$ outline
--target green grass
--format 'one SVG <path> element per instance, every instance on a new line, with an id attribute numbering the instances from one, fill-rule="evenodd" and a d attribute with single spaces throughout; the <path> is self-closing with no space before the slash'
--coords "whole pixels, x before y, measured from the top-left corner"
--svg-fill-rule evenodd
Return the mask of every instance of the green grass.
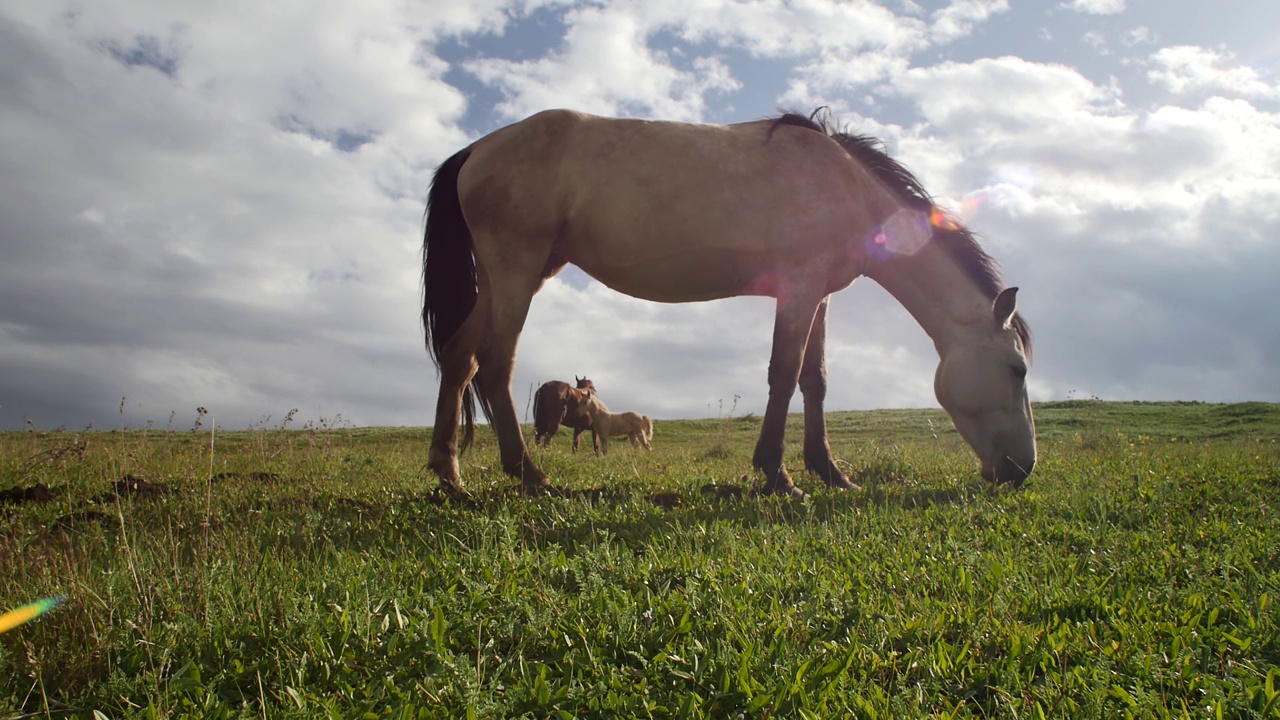
<path id="1" fill-rule="evenodd" d="M 652 454 L 617 444 L 607 459 L 569 452 L 566 432 L 536 459 L 564 487 L 607 491 L 574 499 L 523 499 L 500 473 L 492 435 L 484 428 L 461 465 L 479 507 L 435 504 L 423 469 L 429 432 L 422 429 L 270 430 L 206 433 L 145 431 L 0 433 L 0 490 L 43 484 L 51 498 L 0 507 L 0 610 L 64 592 L 64 606 L 0 637 L 0 717 L 682 717 L 1280 718 L 1280 406 L 1266 404 L 1116 403 L 1077 400 L 1039 405 L 1041 463 L 1023 491 L 988 488 L 976 475 L 976 461 L 938 410 L 829 414 L 832 449 L 863 490 L 832 494 L 799 469 L 800 418 L 791 418 L 788 460 L 808 499 L 717 499 L 699 491 L 707 483 L 745 485 L 759 418 L 657 422 Z M 112 489 L 125 475 L 161 486 L 148 492 Z"/>

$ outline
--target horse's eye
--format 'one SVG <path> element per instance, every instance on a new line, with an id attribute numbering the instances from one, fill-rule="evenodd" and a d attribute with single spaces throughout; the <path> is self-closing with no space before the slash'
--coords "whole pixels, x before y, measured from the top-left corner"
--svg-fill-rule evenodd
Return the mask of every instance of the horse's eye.
<path id="1" fill-rule="evenodd" d="M 1020 379 L 1025 379 L 1027 372 L 1027 367 L 1022 365 L 1014 365 L 1010 367 L 1012 371 L 1015 376 Z"/>

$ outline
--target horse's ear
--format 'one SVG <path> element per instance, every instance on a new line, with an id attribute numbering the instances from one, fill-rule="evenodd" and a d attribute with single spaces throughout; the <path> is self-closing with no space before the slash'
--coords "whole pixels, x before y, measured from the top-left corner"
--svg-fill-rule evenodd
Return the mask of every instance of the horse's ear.
<path id="1" fill-rule="evenodd" d="M 1010 287 L 1001 291 L 995 299 L 993 303 L 993 315 L 997 326 L 1003 328 L 1008 326 L 1016 309 L 1016 296 L 1018 289 L 1017 287 Z"/>
<path id="2" fill-rule="evenodd" d="M 581 383 L 582 379 L 575 374 L 575 382 L 580 383 Z"/>

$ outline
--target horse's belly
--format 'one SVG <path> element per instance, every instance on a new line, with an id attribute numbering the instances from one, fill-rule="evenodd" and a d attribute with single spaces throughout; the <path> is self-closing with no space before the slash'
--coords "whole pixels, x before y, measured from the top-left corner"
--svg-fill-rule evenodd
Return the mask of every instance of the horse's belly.
<path id="1" fill-rule="evenodd" d="M 703 301 L 744 295 L 777 297 L 791 285 L 821 286 L 826 295 L 845 288 L 862 273 L 862 256 L 845 248 L 846 243 L 792 243 L 784 249 L 745 242 L 739 247 L 725 247 L 690 240 L 682 243 L 612 244 L 586 243 L 565 255 L 588 275 L 615 290 L 641 299 L 673 303 Z"/>
<path id="2" fill-rule="evenodd" d="M 592 277 L 614 290 L 645 300 L 676 303 L 712 300 L 742 295 L 771 295 L 764 281 L 771 276 L 766 263 L 753 254 L 710 249 L 687 249 L 682 251 L 642 258 L 629 258 L 622 262 L 598 257 L 575 257 L 575 264 Z"/>

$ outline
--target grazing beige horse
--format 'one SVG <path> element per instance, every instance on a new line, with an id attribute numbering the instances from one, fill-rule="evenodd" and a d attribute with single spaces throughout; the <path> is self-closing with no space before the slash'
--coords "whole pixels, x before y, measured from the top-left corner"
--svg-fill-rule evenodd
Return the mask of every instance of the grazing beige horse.
<path id="1" fill-rule="evenodd" d="M 647 450 L 652 450 L 651 444 L 653 429 L 652 417 L 631 411 L 612 413 L 592 390 L 586 390 L 584 408 L 593 432 L 593 437 L 597 437 L 601 440 L 596 450 L 598 454 L 607 454 L 609 436 L 623 436 L 628 437 L 633 447 L 641 444 Z"/>
<path id="2" fill-rule="evenodd" d="M 439 166 L 430 188 L 423 250 L 424 278 L 423 316 L 428 350 L 441 375 L 428 463 L 447 495 L 466 497 L 458 463 L 459 427 L 463 425 L 462 450 L 471 442 L 476 398 L 497 436 L 502 467 L 530 493 L 548 492 L 553 484 L 529 457 L 510 390 L 517 346 L 533 294 L 569 261 L 614 290 L 656 302 L 691 302 L 746 295 L 775 297 L 776 313 L 768 375 L 769 396 L 752 462 L 764 479 L 761 492 L 785 494 L 799 493 L 783 462 L 785 420 L 797 384 L 804 399 L 804 459 L 806 467 L 834 489 L 854 487 L 830 455 L 823 408 L 827 381 L 824 351 L 829 296 L 864 274 L 879 283 L 905 307 L 933 340 L 940 359 L 934 381 L 936 397 L 978 458 L 983 478 L 1019 485 L 1037 462 L 1034 424 L 1026 387 L 1031 332 L 1016 311 L 1016 288 L 1005 288 L 992 261 L 966 229 L 937 209 L 917 180 L 870 138 L 845 134 L 818 115 L 785 114 L 776 118 L 723 126 L 606 118 L 551 109 L 496 131 L 456 153 Z"/>

